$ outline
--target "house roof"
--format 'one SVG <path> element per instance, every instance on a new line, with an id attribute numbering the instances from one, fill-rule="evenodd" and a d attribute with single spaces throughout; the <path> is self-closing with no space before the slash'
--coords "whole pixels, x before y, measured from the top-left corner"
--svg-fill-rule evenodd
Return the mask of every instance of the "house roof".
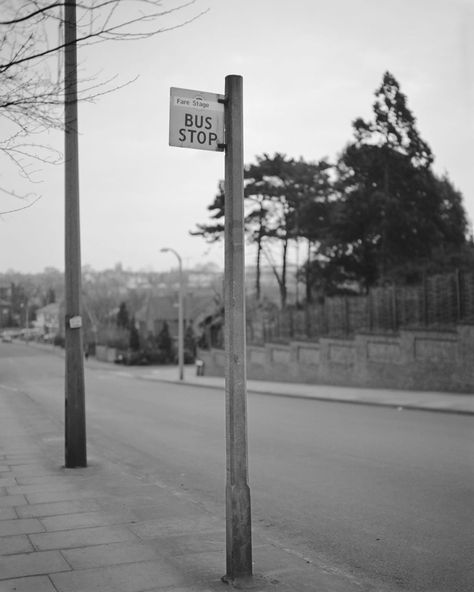
<path id="1" fill-rule="evenodd" d="M 150 296 L 144 306 L 135 316 L 138 321 L 144 321 L 150 328 L 155 321 L 165 321 L 169 322 L 177 321 L 179 316 L 178 303 L 178 293 L 156 296 Z M 185 298 L 184 307 L 184 316 L 187 321 L 193 321 L 209 309 L 213 302 L 213 298 L 211 294 L 187 294 Z"/>
<path id="2" fill-rule="evenodd" d="M 47 305 L 43 307 L 38 309 L 36 312 L 37 316 L 38 314 L 51 315 L 59 315 L 60 309 L 60 304 L 55 302 Z"/>

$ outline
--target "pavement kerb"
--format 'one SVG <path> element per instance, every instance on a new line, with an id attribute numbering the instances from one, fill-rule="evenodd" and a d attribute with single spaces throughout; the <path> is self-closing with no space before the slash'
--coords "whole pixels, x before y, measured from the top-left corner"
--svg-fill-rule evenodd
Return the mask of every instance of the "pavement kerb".
<path id="1" fill-rule="evenodd" d="M 279 393 L 274 391 L 255 389 L 248 387 L 247 392 L 253 394 L 276 397 L 319 401 L 333 403 L 335 402 L 340 403 L 378 407 L 386 407 L 398 410 L 408 410 L 474 416 L 474 411 L 463 409 L 458 409 L 446 407 L 440 408 L 411 404 L 382 401 L 370 401 L 358 399 L 353 399 L 330 397 L 323 397 L 315 395 L 308 395 L 300 393 Z M 147 381 L 174 384 L 193 387 L 206 388 L 211 388 L 217 390 L 223 390 L 223 386 L 210 383 L 202 383 L 191 381 L 185 381 L 175 380 L 158 376 L 153 378 L 145 376 L 135 375 L 134 378 Z"/>

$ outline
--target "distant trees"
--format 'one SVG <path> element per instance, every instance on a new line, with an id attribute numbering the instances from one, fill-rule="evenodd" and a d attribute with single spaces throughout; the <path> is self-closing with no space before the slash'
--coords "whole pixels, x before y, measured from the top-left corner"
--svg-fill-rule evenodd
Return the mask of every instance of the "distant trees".
<path id="1" fill-rule="evenodd" d="M 325 209 L 329 198 L 329 181 L 328 172 L 329 166 L 326 162 L 308 163 L 302 159 L 298 160 L 291 159 L 282 154 L 277 153 L 272 157 L 267 154 L 256 157 L 256 163 L 246 166 L 244 171 L 245 219 L 245 231 L 248 242 L 256 245 L 256 266 L 255 293 L 258 301 L 261 295 L 261 267 L 263 256 L 270 265 L 279 287 L 282 307 L 286 305 L 287 297 L 287 272 L 288 250 L 290 242 L 304 237 L 313 242 L 322 222 L 326 217 Z M 213 202 L 208 208 L 212 212 L 210 224 L 199 224 L 191 234 L 204 237 L 208 242 L 214 242 L 223 238 L 224 196 L 224 185 L 220 181 L 218 192 Z M 275 246 L 278 253 L 279 263 L 275 259 L 271 246 Z M 308 225 L 308 214 L 313 217 L 313 226 Z"/>
<path id="2" fill-rule="evenodd" d="M 311 163 L 292 159 L 281 154 L 257 156 L 255 163 L 245 167 L 245 228 L 248 241 L 256 245 L 256 298 L 261 299 L 260 277 L 262 255 L 272 268 L 280 290 L 280 303 L 283 308 L 287 301 L 287 271 L 288 249 L 291 241 L 305 240 L 307 244 L 307 259 L 299 271 L 299 278 L 306 283 L 306 300 L 310 302 L 315 291 L 320 297 L 355 288 L 366 290 L 371 286 L 389 281 L 416 281 L 429 269 L 441 271 L 455 261 L 459 263 L 473 261 L 473 248 L 467 237 L 468 226 L 461 194 L 455 189 L 447 176 L 439 177 L 432 171 L 433 153 L 418 132 L 415 119 L 395 77 L 386 71 L 380 86 L 376 91 L 372 117 L 368 122 L 358 117 L 353 124 L 354 138 L 344 149 L 333 166 L 325 160 Z M 224 191 L 222 181 L 217 196 L 209 208 L 212 213 L 212 224 L 200 224 L 192 234 L 202 236 L 210 242 L 223 237 Z M 279 262 L 274 259 L 276 252 Z"/>

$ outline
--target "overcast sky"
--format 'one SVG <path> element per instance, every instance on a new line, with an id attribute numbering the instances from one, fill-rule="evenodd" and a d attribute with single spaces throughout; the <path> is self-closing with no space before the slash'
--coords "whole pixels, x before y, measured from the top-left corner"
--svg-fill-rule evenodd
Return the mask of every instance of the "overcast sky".
<path id="1" fill-rule="evenodd" d="M 375 91 L 387 69 L 395 75 L 417 120 L 418 130 L 435 154 L 435 172 L 446 173 L 462 193 L 470 221 L 474 219 L 473 139 L 474 71 L 474 0 L 198 0 L 198 4 L 174 17 L 175 22 L 208 7 L 210 12 L 187 26 L 144 41 L 96 46 L 79 52 L 82 73 L 97 73 L 104 78 L 117 74 L 122 82 L 140 76 L 136 82 L 91 104 L 82 104 L 79 112 L 82 263 L 98 270 L 112 267 L 119 262 L 131 269 L 165 270 L 177 264 L 172 255 L 158 252 L 162 246 L 179 250 L 187 267 L 210 261 L 223 265 L 222 249 L 188 235 L 197 223 L 208 220 L 207 209 L 224 174 L 224 154 L 168 146 L 170 86 L 223 93 L 226 74 L 243 75 L 245 163 L 252 162 L 257 154 L 280 152 L 307 160 L 334 159 L 352 136 L 351 122 L 357 117 L 370 117 Z M 64 269 L 64 214 L 63 167 L 43 168 L 37 177 L 42 181 L 30 188 L 11 168 L 2 168 L 1 184 L 19 192 L 32 191 L 42 196 L 30 209 L 0 217 L 0 271 L 38 272 L 49 266 Z M 52 132 L 46 140 L 62 151 L 62 134 Z M 0 196 L 0 211 L 16 206 L 15 200 Z"/>

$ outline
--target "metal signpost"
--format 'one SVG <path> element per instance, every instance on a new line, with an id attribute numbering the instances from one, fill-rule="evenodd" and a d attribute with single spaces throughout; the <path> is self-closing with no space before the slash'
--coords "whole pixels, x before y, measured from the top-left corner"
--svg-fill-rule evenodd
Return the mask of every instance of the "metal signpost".
<path id="1" fill-rule="evenodd" d="M 172 88 L 170 106 L 170 145 L 197 149 L 219 151 L 225 150 L 225 283 L 226 421 L 226 580 L 233 581 L 252 577 L 251 512 L 248 472 L 245 316 L 243 189 L 243 107 L 242 76 L 228 75 L 225 80 L 225 96 L 189 90 Z"/>

